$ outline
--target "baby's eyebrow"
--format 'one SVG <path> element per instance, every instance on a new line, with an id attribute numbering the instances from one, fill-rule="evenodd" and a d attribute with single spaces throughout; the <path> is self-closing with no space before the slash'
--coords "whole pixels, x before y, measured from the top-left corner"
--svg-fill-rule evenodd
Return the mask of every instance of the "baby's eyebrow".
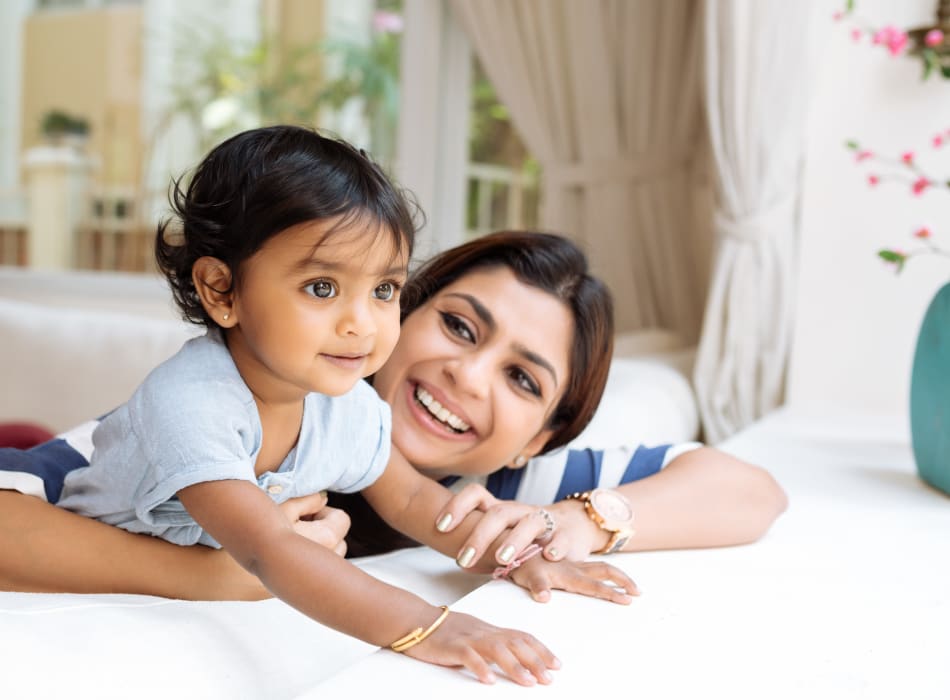
<path id="1" fill-rule="evenodd" d="M 305 272 L 313 270 L 317 270 L 331 272 L 351 272 L 363 270 L 360 266 L 345 262 L 331 261 L 322 260 L 318 258 L 310 257 L 299 260 L 292 269 L 296 272 Z M 388 277 L 395 276 L 405 276 L 409 273 L 407 265 L 397 264 L 383 270 L 368 272 L 370 276 Z"/>

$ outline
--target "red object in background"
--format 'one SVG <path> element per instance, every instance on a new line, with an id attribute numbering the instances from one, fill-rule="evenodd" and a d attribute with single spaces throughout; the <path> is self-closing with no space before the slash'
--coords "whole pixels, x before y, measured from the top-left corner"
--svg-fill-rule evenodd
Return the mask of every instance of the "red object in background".
<path id="1" fill-rule="evenodd" d="M 54 438 L 54 434 L 44 427 L 29 423 L 0 423 L 0 447 L 10 447 L 20 449 L 28 449 Z"/>

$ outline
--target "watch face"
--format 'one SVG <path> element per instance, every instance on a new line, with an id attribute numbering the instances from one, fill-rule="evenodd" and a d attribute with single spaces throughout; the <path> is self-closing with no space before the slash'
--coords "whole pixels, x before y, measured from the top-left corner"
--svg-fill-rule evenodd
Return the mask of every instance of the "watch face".
<path id="1" fill-rule="evenodd" d="M 594 489 L 589 496 L 591 505 L 603 519 L 605 527 L 612 530 L 620 530 L 629 528 L 633 521 L 633 509 L 627 498 L 618 492 L 606 489 Z"/>

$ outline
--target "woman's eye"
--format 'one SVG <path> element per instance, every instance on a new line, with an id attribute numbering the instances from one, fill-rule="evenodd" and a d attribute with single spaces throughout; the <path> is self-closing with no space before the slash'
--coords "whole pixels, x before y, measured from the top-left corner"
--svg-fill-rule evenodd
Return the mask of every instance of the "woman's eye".
<path id="1" fill-rule="evenodd" d="M 384 301 L 390 301 L 395 297 L 399 287 L 394 283 L 390 282 L 386 282 L 377 286 L 374 290 L 373 294 L 376 299 Z"/>
<path id="2" fill-rule="evenodd" d="M 441 315 L 443 323 L 450 333 L 469 342 L 474 342 L 475 339 L 474 334 L 467 324 L 460 318 L 451 313 L 443 312 L 439 315 Z"/>
<path id="3" fill-rule="evenodd" d="M 337 294 L 336 286 L 331 282 L 327 280 L 320 280 L 310 284 L 308 288 L 314 297 L 323 299 L 335 297 Z"/>
<path id="4" fill-rule="evenodd" d="M 512 379 L 519 387 L 533 395 L 540 397 L 541 396 L 541 392 L 540 388 L 530 375 L 519 368 L 515 367 L 509 371 L 509 375 Z"/>

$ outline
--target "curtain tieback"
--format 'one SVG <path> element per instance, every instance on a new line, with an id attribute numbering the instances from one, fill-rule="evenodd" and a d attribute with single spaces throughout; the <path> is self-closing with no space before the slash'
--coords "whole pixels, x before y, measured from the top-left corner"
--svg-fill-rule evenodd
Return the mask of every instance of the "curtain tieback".
<path id="1" fill-rule="evenodd" d="M 683 156 L 660 157 L 651 155 L 635 158 L 612 158 L 594 159 L 573 163 L 564 162 L 542 163 L 543 177 L 546 185 L 556 187 L 567 187 L 612 182 L 652 180 L 671 176 L 687 168 L 692 162 L 691 154 Z"/>
<path id="2" fill-rule="evenodd" d="M 716 232 L 720 236 L 737 242 L 754 244 L 765 241 L 779 229 L 785 228 L 791 221 L 796 200 L 794 197 L 788 197 L 767 209 L 750 214 L 737 217 L 718 211 L 714 212 L 714 224 Z"/>

